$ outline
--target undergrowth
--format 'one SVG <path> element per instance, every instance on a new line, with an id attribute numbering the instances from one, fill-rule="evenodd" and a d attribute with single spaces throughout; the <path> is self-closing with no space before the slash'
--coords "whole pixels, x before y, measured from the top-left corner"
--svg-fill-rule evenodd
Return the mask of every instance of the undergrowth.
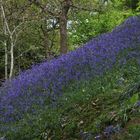
<path id="1" fill-rule="evenodd" d="M 73 82 L 68 86 L 63 89 L 64 95 L 56 102 L 50 107 L 44 106 L 42 110 L 38 110 L 38 114 L 34 115 L 26 114 L 23 119 L 14 123 L 8 124 L 8 127 L 11 127 L 10 131 L 6 132 L 1 132 L 0 136 L 3 136 L 9 140 L 44 140 L 82 140 L 105 139 L 116 139 L 120 140 L 131 139 L 139 140 L 140 136 L 139 132 L 140 128 L 140 124 L 139 115 L 140 111 L 139 106 L 136 105 L 139 100 L 139 92 L 134 93 L 130 98 L 126 97 L 122 100 L 120 97 L 134 84 L 140 80 L 140 66 L 134 59 L 130 59 L 125 65 L 117 65 L 111 70 L 107 72 L 103 75 L 86 81 Z M 136 123 L 132 120 L 137 120 L 137 123 Z M 5 125 L 2 126 L 6 129 Z"/>

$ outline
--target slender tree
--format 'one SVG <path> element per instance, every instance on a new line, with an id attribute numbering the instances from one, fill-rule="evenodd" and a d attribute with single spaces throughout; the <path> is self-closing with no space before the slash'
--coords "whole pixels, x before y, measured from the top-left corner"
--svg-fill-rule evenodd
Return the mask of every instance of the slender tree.
<path id="1" fill-rule="evenodd" d="M 63 54 L 67 53 L 68 49 L 68 43 L 67 45 L 68 41 L 67 32 L 68 16 L 68 13 L 72 4 L 72 0 L 64 0 L 61 4 L 62 9 L 60 13 L 59 19 L 60 29 L 60 53 L 65 53 Z"/>
<path id="2" fill-rule="evenodd" d="M 11 78 L 12 78 L 14 69 L 14 48 L 16 44 L 18 37 L 18 36 L 23 29 L 19 28 L 23 25 L 24 22 L 21 22 L 17 25 L 13 25 L 13 28 L 10 28 L 11 24 L 10 26 L 10 21 L 8 19 L 6 15 L 6 11 L 4 7 L 3 0 L 0 0 L 1 15 L 3 23 L 4 34 L 8 36 L 9 37 L 10 47 L 10 67 L 9 78 Z M 5 79 L 7 79 L 8 77 L 7 66 L 8 68 L 7 64 L 8 66 L 8 53 L 6 41 L 4 41 L 5 49 Z"/>

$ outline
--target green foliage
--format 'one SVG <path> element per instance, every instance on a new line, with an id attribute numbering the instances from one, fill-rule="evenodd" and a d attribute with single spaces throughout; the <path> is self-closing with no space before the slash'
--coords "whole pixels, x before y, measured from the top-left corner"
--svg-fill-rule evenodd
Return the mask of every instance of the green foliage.
<path id="1" fill-rule="evenodd" d="M 140 128 L 139 119 L 137 118 L 133 118 L 132 122 L 131 120 L 130 122 L 127 126 L 125 130 L 124 129 L 123 133 L 120 134 L 115 137 L 116 139 L 117 140 L 126 140 L 124 139 L 131 140 L 139 140 L 140 139 L 140 135 L 139 131 L 140 133 Z"/>
<path id="2" fill-rule="evenodd" d="M 45 31 L 52 26 L 52 19 L 56 20 L 55 17 L 51 16 L 47 13 L 43 13 L 37 5 L 32 4 L 28 1 L 22 0 L 21 1 L 3 0 L 8 22 L 10 26 L 10 29 L 12 29 L 20 23 L 25 22 L 18 30 L 19 31 L 14 49 L 15 64 L 14 71 L 15 75 L 19 74 L 20 71 L 27 69 L 33 64 L 37 63 L 45 59 L 46 59 L 46 54 L 47 50 L 46 46 L 44 42 L 45 38 L 49 39 L 49 51 L 54 57 L 59 55 L 60 42 L 59 41 L 60 37 L 59 32 L 59 26 L 57 26 L 56 30 L 51 31 L 48 33 L 48 37 L 44 35 L 43 30 Z M 123 22 L 126 18 L 133 14 L 139 14 L 132 12 L 130 8 L 126 8 L 126 4 L 125 0 L 109 0 L 106 6 L 103 2 L 96 0 L 83 0 L 79 1 L 77 0 L 73 0 L 73 4 L 80 8 L 71 8 L 68 16 L 69 24 L 68 32 L 69 38 L 68 42 L 69 46 L 69 50 L 73 50 L 94 37 L 102 33 L 108 32 L 112 30 L 116 26 Z M 4 49 L 1 41 L 9 39 L 9 37 L 5 37 L 3 29 L 3 22 L 1 18 L 0 19 L 0 53 L 1 59 L 0 66 L 1 74 L 0 79 L 4 78 Z M 50 3 L 50 11 L 55 12 L 60 11 L 60 6 L 61 8 L 60 2 L 56 0 L 56 1 Z M 41 1 L 41 4 L 46 5 L 44 4 L 50 1 L 44 0 L 46 1 Z M 10 63 L 10 53 L 8 53 L 9 59 L 8 60 L 8 64 Z M 8 52 L 10 51 L 10 46 L 8 43 Z M 10 65 L 8 65 L 8 70 L 9 70 Z"/>
<path id="3" fill-rule="evenodd" d="M 139 99 L 139 94 L 137 94 L 139 93 L 135 94 L 130 98 L 130 102 L 131 104 L 135 104 Z"/>
<path id="4" fill-rule="evenodd" d="M 129 120 L 133 117 L 132 110 L 137 109 L 133 107 L 138 98 L 138 94 L 134 94 L 130 99 L 126 99 L 120 104 L 120 97 L 128 87 L 131 84 L 139 80 L 140 80 L 139 72 L 140 68 L 138 64 L 134 61 L 130 60 L 127 64 L 119 67 L 117 65 L 111 70 L 107 72 L 101 77 L 96 77 L 94 80 L 92 79 L 85 81 L 81 81 L 72 83 L 64 89 L 65 93 L 59 100 L 57 103 L 57 107 L 52 109 L 46 105 L 42 110 L 38 110 L 38 113 L 34 115 L 26 114 L 23 120 L 10 125 L 12 129 L 6 135 L 7 138 L 11 140 L 19 139 L 24 140 L 24 139 L 28 140 L 32 139 L 34 140 L 47 139 L 45 140 L 51 139 L 55 140 L 64 139 L 71 139 L 69 140 L 77 139 L 81 139 L 80 131 L 84 133 L 92 132 L 95 134 L 102 133 L 105 127 L 111 124 L 114 125 L 125 126 Z M 136 127 L 127 132 L 133 135 L 129 138 L 135 137 L 133 138 L 138 138 L 138 134 L 139 127 Z M 120 84 L 119 79 L 127 73 L 122 84 Z M 130 67 L 134 66 L 135 70 L 130 68 Z M 133 134 L 134 129 L 137 133 Z M 123 138 L 122 134 L 119 138 Z M 4 136 L 1 133 L 0 136 Z M 134 72 L 132 76 L 132 71 Z"/>
<path id="5" fill-rule="evenodd" d="M 140 68 L 135 60 L 130 60 L 126 65 L 122 66 L 118 65 L 110 71 L 106 72 L 104 76 L 98 77 L 85 81 L 80 81 L 77 83 L 71 83 L 68 87 L 64 88 L 65 93 L 63 97 L 59 99 L 57 107 L 53 109 L 46 105 L 43 110 L 38 110 L 37 114 L 33 115 L 27 114 L 24 119 L 14 124 L 9 124 L 12 130 L 5 134 L 8 140 L 14 140 L 38 140 L 42 139 L 51 140 L 67 139 L 71 140 L 76 139 L 81 139 L 79 132 L 85 132 L 102 133 L 105 127 L 111 124 L 123 126 L 131 119 L 131 115 L 130 110 L 135 109 L 133 106 L 139 99 L 139 94 L 135 93 L 130 99 L 126 99 L 123 101 L 123 105 L 120 105 L 119 97 L 128 87 L 131 84 L 140 80 L 140 76 L 139 72 Z M 128 16 L 135 14 L 129 8 L 125 8 L 124 1 L 118 0 L 112 0 L 113 4 L 111 3 L 107 6 L 102 7 L 101 11 L 97 12 L 81 11 L 80 12 L 76 11 L 74 14 L 69 16 L 69 20 L 71 21 L 71 25 L 69 28 L 69 43 L 71 47 L 70 49 L 74 49 L 78 45 L 82 44 L 86 42 L 92 38 L 102 33 L 109 32 L 116 26 L 123 22 Z M 43 45 L 44 41 L 44 36 L 40 27 L 44 27 L 49 26 L 41 20 L 34 20 L 34 18 L 41 19 L 43 15 L 39 15 L 39 10 L 36 6 L 32 5 L 28 10 L 27 14 L 32 22 L 29 22 L 23 32 L 19 36 L 16 44 L 14 53 L 15 57 L 15 74 L 18 74 L 19 71 L 24 70 L 28 68 L 33 64 L 42 61 L 45 57 L 45 53 L 46 51 Z M 53 37 L 53 48 L 51 48 L 51 51 L 58 55 L 59 44 L 58 43 L 59 38 L 58 31 L 49 33 L 49 37 L 50 41 Z M 0 43 L 0 59 L 2 60 L 0 63 L 0 71 L 2 71 L 1 77 L 3 77 L 4 69 L 4 49 L 2 43 Z M 134 138 L 137 140 L 139 137 L 139 132 L 140 128 L 136 126 L 130 128 L 128 134 L 131 134 L 130 139 Z M 23 0 L 16 4 L 22 7 L 25 1 Z M 0 40 L 3 41 L 6 37 L 0 33 Z M 17 24 L 19 20 L 14 20 L 11 25 L 16 23 Z M 119 136 L 125 138 L 129 138 L 129 136 Z M 32 15 L 36 15 L 32 20 Z M 87 1 L 85 0 L 79 3 L 86 2 Z M 5 124 L 2 125 L 6 128 Z M 4 135 L 0 134 L 0 137 Z M 139 10 L 139 7 L 136 9 Z M 0 25 L 2 27 L 1 22 Z"/>
<path id="6" fill-rule="evenodd" d="M 125 6 L 128 6 L 126 7 L 133 9 L 131 10 L 136 10 L 138 6 L 139 0 L 124 0 L 123 2 Z"/>
<path id="7" fill-rule="evenodd" d="M 72 23 L 72 28 L 70 29 L 70 33 L 69 40 L 73 46 L 85 43 L 86 42 L 96 36 L 102 33 L 110 32 L 112 29 L 121 23 L 128 17 L 131 15 L 131 11 L 127 10 L 128 11 L 118 10 L 120 9 L 115 9 L 111 6 L 108 6 L 105 10 L 100 13 L 96 12 L 90 12 L 92 13 L 86 12 L 82 12 L 77 14 L 76 17 Z"/>

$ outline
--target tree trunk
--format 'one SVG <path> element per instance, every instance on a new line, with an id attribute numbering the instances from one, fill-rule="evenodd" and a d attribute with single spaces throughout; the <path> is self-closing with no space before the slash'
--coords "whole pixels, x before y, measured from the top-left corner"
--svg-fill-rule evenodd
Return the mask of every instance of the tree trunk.
<path id="1" fill-rule="evenodd" d="M 63 54 L 67 53 L 68 49 L 67 38 L 67 20 L 65 16 L 66 15 L 61 15 L 60 20 L 60 53 Z"/>
<path id="2" fill-rule="evenodd" d="M 14 47 L 13 38 L 14 37 L 10 36 L 11 46 L 10 50 L 11 60 L 10 71 L 9 78 L 12 78 L 13 74 L 14 66 Z"/>
<path id="3" fill-rule="evenodd" d="M 5 55 L 5 80 L 9 79 L 8 78 L 8 54 L 7 41 L 5 39 L 4 43 Z M 5 27 L 5 22 L 3 20 L 3 29 L 5 37 L 7 36 L 6 25 Z"/>
<path id="4" fill-rule="evenodd" d="M 5 80 L 9 79 L 8 78 L 8 53 L 7 44 L 5 40 L 4 44 L 5 52 Z"/>
<path id="5" fill-rule="evenodd" d="M 3 43 L 4 44 L 5 56 L 5 80 L 9 79 L 8 78 L 8 55 L 7 42 L 5 39 Z M 3 25 L 3 30 L 5 38 L 7 34 L 7 32 L 5 22 L 5 18 L 4 20 L 5 15 L 3 15 L 4 13 L 2 4 L 2 0 L 0 1 L 1 13 L 1 17 Z"/>
<path id="6" fill-rule="evenodd" d="M 68 49 L 68 44 L 67 29 L 67 22 L 68 18 L 67 15 L 68 17 L 68 12 L 70 8 L 71 4 L 71 0 L 65 0 L 62 4 L 62 9 L 59 20 L 60 28 L 60 53 L 63 54 L 67 53 Z"/>

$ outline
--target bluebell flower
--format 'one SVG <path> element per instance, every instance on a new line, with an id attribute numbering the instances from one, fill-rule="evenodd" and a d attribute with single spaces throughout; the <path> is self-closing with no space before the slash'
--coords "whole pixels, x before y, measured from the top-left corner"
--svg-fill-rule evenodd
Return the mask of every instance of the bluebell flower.
<path id="1" fill-rule="evenodd" d="M 113 67 L 117 60 L 117 57 L 120 52 L 126 49 L 134 48 L 139 47 L 140 41 L 140 17 L 136 16 L 128 19 L 123 24 L 119 26 L 109 33 L 103 34 L 91 40 L 84 45 L 82 47 L 61 56 L 48 62 L 48 61 L 42 63 L 34 66 L 30 69 L 23 72 L 18 76 L 9 81 L 7 80 L 3 85 L 0 90 L 0 124 L 5 122 L 9 123 L 10 122 L 14 122 L 20 119 L 22 119 L 25 113 L 35 113 L 35 105 L 41 108 L 46 105 L 47 100 L 49 99 L 49 104 L 53 107 L 57 105 L 57 98 L 63 94 L 63 88 L 69 85 L 73 81 L 78 81 L 96 77 L 96 76 L 101 75 L 105 72 Z M 134 53 L 130 55 L 136 57 L 138 54 Z M 112 131 L 109 128 L 105 131 Z M 1 126 L 0 130 L 3 128 Z"/>
<path id="2" fill-rule="evenodd" d="M 140 107 L 140 101 L 137 101 L 135 105 L 136 107 Z"/>

